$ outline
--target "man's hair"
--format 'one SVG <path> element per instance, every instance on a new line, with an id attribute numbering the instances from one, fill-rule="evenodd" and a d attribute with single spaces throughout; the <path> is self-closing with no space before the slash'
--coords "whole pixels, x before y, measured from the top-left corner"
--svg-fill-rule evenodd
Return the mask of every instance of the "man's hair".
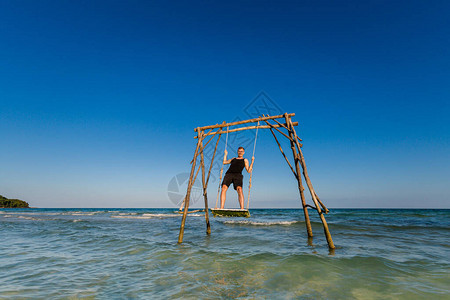
<path id="1" fill-rule="evenodd" d="M 239 147 L 238 150 L 241 149 L 245 151 L 244 147 Z"/>

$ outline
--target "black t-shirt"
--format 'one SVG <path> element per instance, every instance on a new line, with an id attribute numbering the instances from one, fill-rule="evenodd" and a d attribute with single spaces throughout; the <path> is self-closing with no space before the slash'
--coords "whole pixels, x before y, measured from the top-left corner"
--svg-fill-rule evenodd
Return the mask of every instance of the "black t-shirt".
<path id="1" fill-rule="evenodd" d="M 231 162 L 230 166 L 226 173 L 236 173 L 241 174 L 243 169 L 244 169 L 245 165 L 245 159 L 239 159 L 233 158 Z"/>

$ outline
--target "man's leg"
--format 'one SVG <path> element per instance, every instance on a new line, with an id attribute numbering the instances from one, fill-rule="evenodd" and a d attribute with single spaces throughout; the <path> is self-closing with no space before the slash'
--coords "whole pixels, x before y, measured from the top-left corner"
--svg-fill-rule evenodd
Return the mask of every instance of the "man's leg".
<path id="1" fill-rule="evenodd" d="M 237 189 L 238 197 L 241 210 L 242 209 L 244 209 L 244 199 L 243 190 L 241 186 L 238 186 Z"/>
<path id="2" fill-rule="evenodd" d="M 220 208 L 223 209 L 225 204 L 226 198 L 226 193 L 228 188 L 229 187 L 224 184 L 223 186 L 222 184 L 221 197 L 221 203 Z"/>

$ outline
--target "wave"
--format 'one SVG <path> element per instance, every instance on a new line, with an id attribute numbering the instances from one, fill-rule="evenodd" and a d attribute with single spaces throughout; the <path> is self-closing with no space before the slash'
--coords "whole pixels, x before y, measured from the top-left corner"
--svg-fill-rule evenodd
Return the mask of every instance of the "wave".
<path id="1" fill-rule="evenodd" d="M 128 215 L 130 216 L 116 215 L 118 216 L 111 216 L 111 218 L 115 218 L 128 219 L 150 219 L 154 217 L 140 216 L 132 216 Z"/>
<path id="2" fill-rule="evenodd" d="M 121 213 L 117 215 L 112 215 L 111 218 L 121 218 L 138 219 L 142 219 L 161 218 L 159 219 L 168 218 L 175 218 L 183 216 L 181 215 L 183 214 L 173 213 L 145 213 L 141 214 L 135 213 Z M 187 216 L 192 217 L 201 217 L 205 215 L 201 214 L 190 214 Z"/>
<path id="3" fill-rule="evenodd" d="M 125 214 L 114 215 L 110 217 L 112 218 L 116 218 L 135 219 L 143 219 L 162 218 L 170 218 L 182 216 L 178 214 L 153 214 L 145 213 L 141 215 L 133 214 L 127 214 L 123 213 Z"/>
<path id="4" fill-rule="evenodd" d="M 97 214 L 95 213 L 71 213 L 73 214 L 69 214 L 67 215 L 80 216 L 91 216 Z"/>
<path id="5" fill-rule="evenodd" d="M 29 220 L 46 220 L 44 219 L 38 218 L 25 216 L 18 216 L 17 218 Z"/>
<path id="6" fill-rule="evenodd" d="M 66 215 L 71 216 L 69 215 L 78 216 L 89 216 L 98 214 L 104 212 L 84 212 L 80 211 L 68 212 L 48 212 L 44 211 L 40 212 L 25 212 L 21 211 L 15 212 L 8 212 L 0 211 L 0 214 L 17 215 L 30 215 L 49 216 L 62 216 Z"/>
<path id="7" fill-rule="evenodd" d="M 176 214 L 163 214 L 165 213 L 153 214 L 145 213 L 141 216 L 154 217 L 177 217 L 180 215 Z"/>
<path id="8" fill-rule="evenodd" d="M 0 214 L 17 215 L 61 215 L 64 213 L 59 213 L 41 212 L 25 212 L 21 211 L 17 212 L 6 212 L 0 211 Z"/>
<path id="9" fill-rule="evenodd" d="M 235 220 L 231 220 L 229 221 L 225 221 L 222 223 L 227 224 L 247 225 L 258 226 L 267 226 L 280 225 L 287 226 L 295 224 L 300 223 L 300 221 L 255 221 L 246 221 L 248 220 L 242 221 Z"/>

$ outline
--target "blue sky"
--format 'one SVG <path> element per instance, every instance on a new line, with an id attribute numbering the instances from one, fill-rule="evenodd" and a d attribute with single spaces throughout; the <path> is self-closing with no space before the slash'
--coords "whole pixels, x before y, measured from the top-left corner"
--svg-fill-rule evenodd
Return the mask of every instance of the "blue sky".
<path id="1" fill-rule="evenodd" d="M 0 1 L 0 140 L 0 194 L 10 198 L 20 198 L 38 207 L 175 207 L 167 193 L 169 183 L 174 176 L 188 172 L 195 147 L 193 128 L 246 117 L 245 107 L 263 93 L 283 111 L 295 113 L 310 176 L 319 196 L 330 207 L 411 207 L 450 208 L 450 123 L 448 119 L 450 91 L 450 5 L 448 1 L 258 1 L 171 1 L 166 3 L 147 1 Z M 269 132 L 260 130 L 258 141 L 251 201 L 251 207 L 300 207 L 296 183 Z M 212 181 L 209 191 L 210 205 L 214 205 L 218 182 Z M 237 207 L 236 195 L 229 191 L 227 206 Z"/>

